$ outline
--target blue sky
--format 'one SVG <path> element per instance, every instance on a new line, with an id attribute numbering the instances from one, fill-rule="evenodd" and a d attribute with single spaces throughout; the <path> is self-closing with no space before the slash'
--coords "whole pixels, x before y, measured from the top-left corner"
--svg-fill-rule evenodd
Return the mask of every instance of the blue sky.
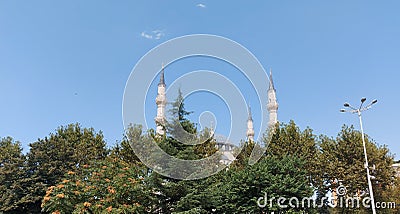
<path id="1" fill-rule="evenodd" d="M 398 10 L 400 4 L 397 0 L 377 1 L 354 0 L 323 1 L 317 0 L 293 1 L 259 1 L 251 3 L 240 1 L 105 1 L 101 0 L 37 1 L 1 0 L 0 5 L 0 137 L 10 136 L 22 142 L 26 151 L 28 144 L 53 132 L 58 126 L 78 122 L 84 126 L 102 130 L 109 145 L 121 139 L 123 134 L 122 113 L 122 100 L 125 84 L 133 67 L 143 55 L 156 46 L 172 38 L 195 33 L 220 35 L 238 42 L 251 51 L 266 69 L 272 67 L 279 105 L 279 121 L 287 122 L 292 119 L 303 129 L 308 126 L 317 134 L 336 136 L 343 124 L 353 124 L 359 129 L 356 115 L 340 114 L 339 110 L 345 101 L 358 105 L 360 98 L 378 99 L 378 103 L 363 116 L 365 131 L 379 144 L 386 144 L 399 160 L 400 149 L 397 134 L 400 115 L 397 111 L 400 102 L 398 98 L 400 73 L 400 17 Z M 186 70 L 211 67 L 217 71 L 228 66 L 200 59 L 193 63 L 185 62 L 167 67 L 167 84 Z M 196 112 L 211 108 L 220 101 L 199 96 L 188 97 L 187 108 Z M 150 104 L 146 112 L 155 111 L 155 104 Z M 209 100 L 210 106 L 198 105 Z M 261 113 L 254 111 L 255 120 Z M 232 77 L 241 87 L 238 77 Z M 223 132 L 227 127 L 216 127 Z"/>

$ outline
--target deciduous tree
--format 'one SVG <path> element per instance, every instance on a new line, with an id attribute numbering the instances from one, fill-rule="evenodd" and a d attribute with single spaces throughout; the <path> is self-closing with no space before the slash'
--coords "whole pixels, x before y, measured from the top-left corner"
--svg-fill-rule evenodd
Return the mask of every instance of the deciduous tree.
<path id="1" fill-rule="evenodd" d="M 108 151 L 105 147 L 106 144 L 101 133 L 96 133 L 93 128 L 83 128 L 78 124 L 71 124 L 67 126 L 62 126 L 49 136 L 30 144 L 31 149 L 27 155 L 28 157 L 28 166 L 32 179 L 37 181 L 35 185 L 29 187 L 29 189 L 36 191 L 36 196 L 40 196 L 39 200 L 36 203 L 40 211 L 40 204 L 45 194 L 46 188 L 55 185 L 64 179 L 64 175 L 69 171 L 74 171 L 89 163 L 103 160 L 106 156 Z M 38 183 L 40 188 L 38 191 Z"/>

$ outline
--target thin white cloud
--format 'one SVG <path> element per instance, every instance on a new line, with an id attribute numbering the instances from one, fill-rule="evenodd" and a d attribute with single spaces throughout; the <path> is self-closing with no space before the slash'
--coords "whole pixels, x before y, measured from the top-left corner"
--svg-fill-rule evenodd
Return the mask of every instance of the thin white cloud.
<path id="1" fill-rule="evenodd" d="M 162 38 L 165 34 L 162 30 L 154 30 L 150 32 L 143 31 L 141 34 L 142 37 L 148 39 L 153 40 L 151 39 L 157 40 Z"/>
<path id="2" fill-rule="evenodd" d="M 206 5 L 201 3 L 200 3 L 195 6 L 202 8 L 206 8 Z"/>
<path id="3" fill-rule="evenodd" d="M 152 39 L 153 38 L 152 35 L 148 34 L 147 33 L 143 31 L 141 34 L 141 36 L 147 39 Z"/>
<path id="4" fill-rule="evenodd" d="M 165 35 L 163 31 L 159 30 L 155 30 L 153 31 L 152 31 L 154 35 L 154 39 L 158 40 L 159 39 Z"/>

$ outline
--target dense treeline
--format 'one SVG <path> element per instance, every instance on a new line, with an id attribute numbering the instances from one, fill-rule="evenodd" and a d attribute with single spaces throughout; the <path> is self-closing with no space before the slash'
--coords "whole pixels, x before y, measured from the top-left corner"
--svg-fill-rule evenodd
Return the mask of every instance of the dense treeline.
<path id="1" fill-rule="evenodd" d="M 127 130 L 125 138 L 111 148 L 107 148 L 102 133 L 90 128 L 83 128 L 78 124 L 59 127 L 56 132 L 29 145 L 30 149 L 26 155 L 22 153 L 21 144 L 10 137 L 2 138 L 0 142 L 0 213 L 269 213 L 273 212 L 300 213 L 370 213 L 366 208 L 333 208 L 328 205 L 329 201 L 322 197 L 333 191 L 340 185 L 346 186 L 348 195 L 355 195 L 368 190 L 365 173 L 361 134 L 352 127 L 344 126 L 336 138 L 314 135 L 311 129 L 300 130 L 293 121 L 286 124 L 277 124 L 273 132 L 266 133 L 264 142 L 257 144 L 253 142 L 242 142 L 242 151 L 234 162 L 225 170 L 206 178 L 197 180 L 178 180 L 165 177 L 146 167 L 137 157 L 132 149 L 132 143 L 138 140 L 155 139 L 160 147 L 169 154 L 182 159 L 193 160 L 207 157 L 216 152 L 215 140 L 211 138 L 200 145 L 182 145 L 171 136 L 180 124 L 184 130 L 202 139 L 209 134 L 209 129 L 199 133 L 194 124 L 185 117 L 190 113 L 186 112 L 179 96 L 173 110 L 177 120 L 166 127 L 170 134 L 162 138 L 156 137 L 153 130 L 146 131 L 137 125 Z M 400 195 L 399 179 L 395 177 L 392 167 L 393 159 L 388 149 L 384 146 L 378 146 L 371 138 L 367 137 L 367 148 L 370 164 L 376 166 L 372 171 L 375 200 L 383 202 L 397 202 L 397 209 L 380 209 L 378 213 L 395 213 L 399 211 Z M 300 199 L 313 197 L 321 207 L 290 207 L 282 208 L 277 201 L 279 197 Z M 255 164 L 250 166 L 247 161 L 254 146 L 267 146 L 266 154 Z M 258 205 L 268 198 L 267 204 Z"/>

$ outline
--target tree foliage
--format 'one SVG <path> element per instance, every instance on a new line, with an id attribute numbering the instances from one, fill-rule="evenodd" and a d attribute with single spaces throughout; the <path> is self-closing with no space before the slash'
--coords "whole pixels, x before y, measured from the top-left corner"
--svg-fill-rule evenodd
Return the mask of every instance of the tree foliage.
<path id="1" fill-rule="evenodd" d="M 105 160 L 84 165 L 78 171 L 79 173 L 72 171 L 67 172 L 64 180 L 54 186 L 50 186 L 47 191 L 42 203 L 43 211 L 61 213 L 143 213 L 152 211 L 154 202 L 152 197 L 154 194 L 148 184 L 149 180 L 146 168 L 125 162 L 118 158 L 110 158 Z"/>
<path id="2" fill-rule="evenodd" d="M 30 144 L 31 149 L 28 155 L 28 162 L 31 169 L 41 180 L 45 185 L 53 185 L 60 180 L 65 173 L 71 170 L 74 170 L 85 164 L 87 164 L 91 161 L 101 160 L 105 158 L 107 154 L 106 146 L 102 133 L 96 133 L 93 128 L 81 128 L 79 124 L 71 124 L 65 127 L 62 126 L 56 130 L 56 133 L 51 133 L 49 137 L 45 137 L 44 139 L 40 139 L 36 142 Z"/>
<path id="3" fill-rule="evenodd" d="M 22 151 L 20 143 L 15 141 L 10 137 L 0 139 L 0 190 L 1 194 L 0 199 L 0 213 L 33 213 L 41 211 L 36 206 L 38 201 L 40 201 L 40 197 L 36 194 L 41 185 L 32 178 L 26 163 L 26 158 Z"/>
<path id="4" fill-rule="evenodd" d="M 300 202 L 304 198 L 312 197 L 312 190 L 308 183 L 306 176 L 307 172 L 303 167 L 305 163 L 298 158 L 291 156 L 280 158 L 270 156 L 262 158 L 259 162 L 251 166 L 247 165 L 243 168 L 234 168 L 217 175 L 208 178 L 204 181 L 197 182 L 197 186 L 178 202 L 178 211 L 182 212 L 205 213 L 260 213 L 281 212 L 302 213 L 303 209 L 300 205 L 293 207 L 288 206 L 287 208 L 278 206 L 277 199 L 284 196 L 287 200 L 284 205 L 288 205 L 288 200 L 293 197 L 297 198 Z M 258 207 L 258 200 L 260 205 Z"/>
<path id="5" fill-rule="evenodd" d="M 273 132 L 269 132 L 268 134 L 272 134 L 272 136 L 264 136 L 264 142 L 267 147 L 266 155 L 277 156 L 275 157 L 293 156 L 297 157 L 305 161 L 304 166 L 307 170 L 307 176 L 309 179 L 309 183 L 316 188 L 323 186 L 321 175 L 321 168 L 323 167 L 319 161 L 321 153 L 319 151 L 316 141 L 316 137 L 313 133 L 311 128 L 307 128 L 302 131 L 300 129 L 294 122 L 295 121 L 291 121 L 287 124 L 276 124 L 275 128 Z M 265 140 L 270 138 L 270 141 Z"/>
<path id="6" fill-rule="evenodd" d="M 107 156 L 106 144 L 101 133 L 96 133 L 93 128 L 83 128 L 78 124 L 71 124 L 64 127 L 62 126 L 57 129 L 55 133 L 51 133 L 50 136 L 30 144 L 30 150 L 27 156 L 27 166 L 29 170 L 30 178 L 36 182 L 27 187 L 30 192 L 34 192 L 35 200 L 36 198 L 34 210 L 41 210 L 40 205 L 45 193 L 47 187 L 53 186 L 60 182 L 64 179 L 64 175 L 69 171 L 74 171 L 91 162 L 103 160 Z"/>
<path id="7" fill-rule="evenodd" d="M 326 192 L 335 191 L 340 184 L 346 186 L 346 197 L 360 196 L 362 198 L 368 196 L 368 185 L 365 166 L 365 161 L 363 148 L 363 144 L 360 132 L 355 130 L 353 126 L 343 126 L 341 131 L 335 139 L 324 136 L 320 137 L 321 141 L 320 146 L 322 154 L 320 161 L 324 165 L 323 172 L 326 184 L 324 188 L 320 188 Z M 395 180 L 394 173 L 392 168 L 393 158 L 390 154 L 386 146 L 378 146 L 370 137 L 366 136 L 366 148 L 372 179 L 375 201 L 388 201 L 389 197 L 385 197 L 385 193 L 389 191 L 395 184 Z M 352 210 L 352 212 L 360 212 L 365 209 L 340 208 L 340 210 Z"/>
<path id="8" fill-rule="evenodd" d="M 173 117 L 172 122 L 167 125 L 167 136 L 163 138 L 158 138 L 158 145 L 170 155 L 180 159 L 189 160 L 194 160 L 208 157 L 216 152 L 215 141 L 212 137 L 209 128 L 199 134 L 195 124 L 190 121 L 187 117 L 191 112 L 185 110 L 182 93 L 179 89 L 178 96 L 172 104 L 171 112 Z M 198 181 L 183 180 L 179 180 L 166 177 L 153 173 L 152 176 L 154 190 L 159 193 L 157 194 L 160 210 L 163 213 L 171 213 L 176 212 L 180 209 L 178 205 L 180 200 L 196 188 Z M 164 167 L 168 172 L 168 169 L 174 170 L 174 173 L 186 174 L 184 166 L 166 165 Z M 212 162 L 218 162 L 218 160 L 209 160 Z M 176 169 L 180 169 L 181 171 L 177 173 Z M 200 168 L 203 166 L 196 166 Z"/>

